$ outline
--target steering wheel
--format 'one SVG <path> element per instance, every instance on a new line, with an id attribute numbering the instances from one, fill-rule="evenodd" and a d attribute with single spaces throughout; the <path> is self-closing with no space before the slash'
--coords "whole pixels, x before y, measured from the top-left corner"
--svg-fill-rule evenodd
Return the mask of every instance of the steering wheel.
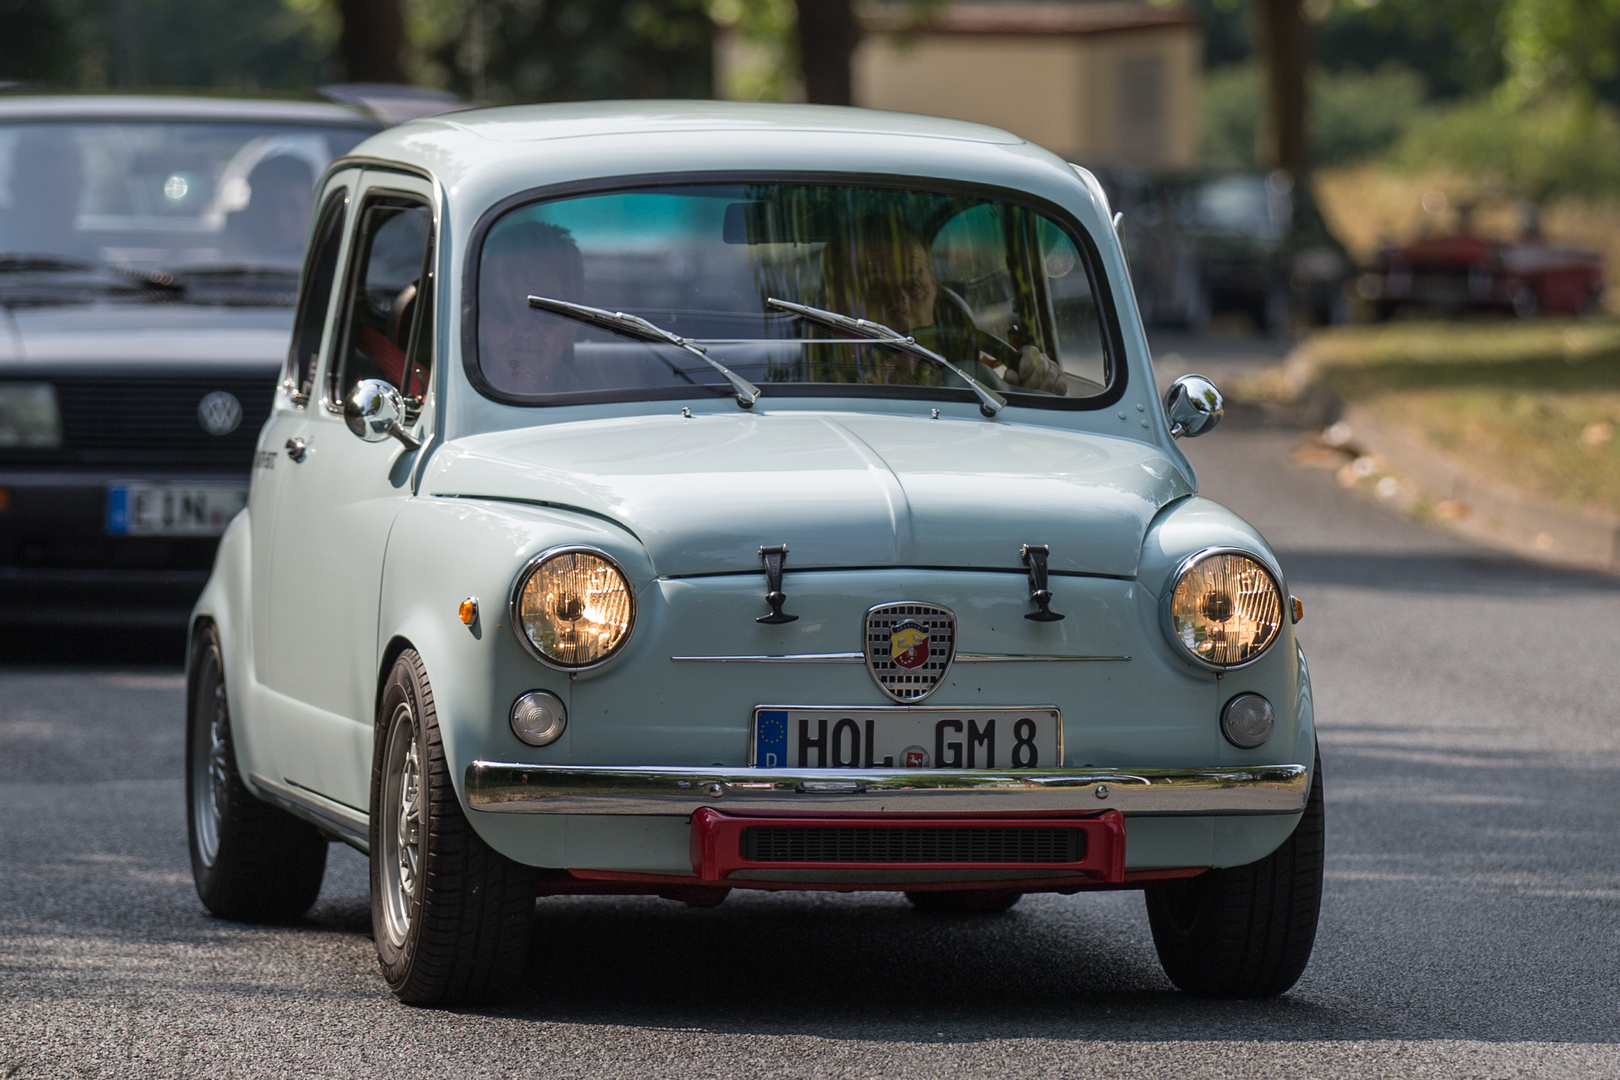
<path id="1" fill-rule="evenodd" d="M 981 352 L 1012 371 L 1017 371 L 1022 358 L 1020 350 L 1005 339 L 976 327 L 970 306 L 962 296 L 951 288 L 942 285 L 937 288 L 935 311 L 936 325 L 914 329 L 913 335 L 920 343 L 959 363 L 968 360 L 977 361 Z"/>

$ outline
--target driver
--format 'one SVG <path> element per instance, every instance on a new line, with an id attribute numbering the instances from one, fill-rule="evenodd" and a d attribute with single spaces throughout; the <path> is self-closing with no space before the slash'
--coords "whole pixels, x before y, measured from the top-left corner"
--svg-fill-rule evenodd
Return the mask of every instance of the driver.
<path id="1" fill-rule="evenodd" d="M 856 223 L 854 228 L 835 235 L 822 253 L 822 308 L 876 322 L 907 335 L 935 324 L 939 287 L 928 248 L 914 232 L 894 217 L 871 217 Z M 1061 368 L 1034 345 L 1025 345 L 1016 368 L 980 351 L 977 360 L 1010 387 L 1059 395 L 1067 394 L 1067 380 Z M 858 365 L 858 381 L 914 385 L 920 383 L 918 364 L 931 371 L 924 360 L 893 350 L 870 347 L 866 352 L 873 357 Z"/>
<path id="2" fill-rule="evenodd" d="M 485 376 L 501 390 L 522 394 L 554 393 L 586 389 L 573 362 L 577 322 L 529 307 L 527 299 L 530 294 L 579 302 L 583 290 L 584 272 L 582 255 L 569 230 L 554 224 L 530 220 L 508 224 L 492 232 L 484 246 L 480 267 L 478 332 Z"/>

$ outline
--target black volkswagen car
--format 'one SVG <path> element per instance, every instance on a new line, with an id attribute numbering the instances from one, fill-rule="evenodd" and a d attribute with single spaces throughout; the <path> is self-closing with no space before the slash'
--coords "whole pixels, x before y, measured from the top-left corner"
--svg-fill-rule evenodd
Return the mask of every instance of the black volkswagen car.
<path id="1" fill-rule="evenodd" d="M 312 191 L 326 165 L 383 125 L 362 110 L 336 104 L 149 97 L 62 97 L 0 97 L 0 624 L 181 626 L 209 571 L 219 533 L 245 502 L 257 436 L 286 358 Z"/>

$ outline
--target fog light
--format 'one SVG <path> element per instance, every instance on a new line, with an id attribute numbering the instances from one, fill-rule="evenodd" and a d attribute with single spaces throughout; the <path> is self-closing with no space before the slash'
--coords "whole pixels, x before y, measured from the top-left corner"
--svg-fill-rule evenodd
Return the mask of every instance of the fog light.
<path id="1" fill-rule="evenodd" d="M 532 746 L 544 746 L 553 742 L 561 736 L 566 726 L 566 708 L 558 696 L 548 691 L 538 690 L 523 694 L 514 702 L 510 717 L 511 726 L 518 739 Z"/>
<path id="2" fill-rule="evenodd" d="M 1265 742 L 1273 731 L 1275 714 L 1272 704 L 1263 696 L 1253 693 L 1245 693 L 1234 696 L 1224 707 L 1221 718 L 1221 730 L 1226 739 L 1235 746 L 1245 749 L 1256 748 Z"/>

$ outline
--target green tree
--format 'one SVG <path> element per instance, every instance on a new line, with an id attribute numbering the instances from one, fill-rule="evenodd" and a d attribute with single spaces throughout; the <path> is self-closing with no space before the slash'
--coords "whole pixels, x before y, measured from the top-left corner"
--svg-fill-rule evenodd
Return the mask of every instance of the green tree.
<path id="1" fill-rule="evenodd" d="M 407 27 L 437 78 L 459 92 L 494 102 L 712 96 L 712 25 L 701 0 L 496 0 L 473 0 L 469 3 L 426 5 L 414 31 L 408 16 Z"/>
<path id="2" fill-rule="evenodd" d="M 1512 100 L 1524 102 L 1549 93 L 1568 92 L 1580 99 L 1592 100 L 1599 83 L 1615 78 L 1620 55 L 1617 51 L 1617 37 L 1620 33 L 1620 0 L 1508 0 L 1501 19 L 1508 76 L 1504 89 Z"/>

